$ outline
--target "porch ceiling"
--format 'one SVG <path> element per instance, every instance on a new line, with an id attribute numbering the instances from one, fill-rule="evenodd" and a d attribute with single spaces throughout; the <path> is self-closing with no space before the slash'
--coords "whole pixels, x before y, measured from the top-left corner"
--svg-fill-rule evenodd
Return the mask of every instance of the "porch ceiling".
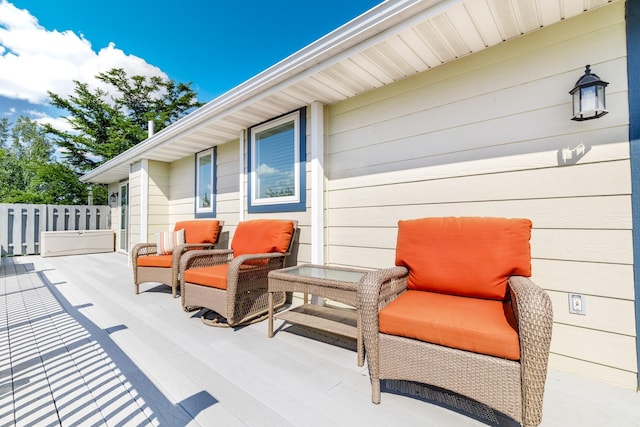
<path id="1" fill-rule="evenodd" d="M 128 178 L 129 165 L 142 159 L 171 162 L 205 149 L 238 139 L 242 130 L 315 101 L 330 105 L 417 74 L 541 28 L 578 15 L 612 2 L 613 0 L 390 0 L 379 5 L 233 89 L 84 176 L 84 182 L 109 183 Z"/>

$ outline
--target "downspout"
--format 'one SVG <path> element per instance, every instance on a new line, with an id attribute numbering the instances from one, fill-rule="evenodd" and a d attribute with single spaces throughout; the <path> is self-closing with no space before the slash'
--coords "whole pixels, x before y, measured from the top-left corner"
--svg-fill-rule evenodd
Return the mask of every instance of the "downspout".
<path id="1" fill-rule="evenodd" d="M 626 31 L 627 53 L 628 96 L 629 110 L 629 136 L 632 191 L 631 199 L 632 203 L 632 224 L 635 303 L 637 376 L 637 390 L 640 390 L 640 339 L 638 335 L 640 330 L 640 1 L 626 1 Z"/>

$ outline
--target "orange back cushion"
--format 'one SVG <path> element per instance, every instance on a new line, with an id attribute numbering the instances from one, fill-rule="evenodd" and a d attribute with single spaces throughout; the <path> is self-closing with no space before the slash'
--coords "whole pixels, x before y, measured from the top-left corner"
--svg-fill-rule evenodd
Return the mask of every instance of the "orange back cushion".
<path id="1" fill-rule="evenodd" d="M 514 275 L 531 276 L 530 241 L 532 222 L 527 219 L 517 219 L 474 217 L 445 217 L 399 221 L 396 254 L 396 265 L 409 268 L 408 288 L 464 296 L 502 300 L 506 295 L 508 277 Z"/>
<path id="2" fill-rule="evenodd" d="M 186 221 L 177 222 L 175 226 L 176 231 L 181 229 L 185 229 L 185 243 L 216 243 L 218 238 L 219 226 L 219 220 L 190 220 Z"/>
<path id="3" fill-rule="evenodd" d="M 286 253 L 293 235 L 294 229 L 294 225 L 293 221 L 283 220 L 264 219 L 239 222 L 232 240 L 231 247 L 235 256 L 250 254 L 271 253 L 273 252 Z"/>

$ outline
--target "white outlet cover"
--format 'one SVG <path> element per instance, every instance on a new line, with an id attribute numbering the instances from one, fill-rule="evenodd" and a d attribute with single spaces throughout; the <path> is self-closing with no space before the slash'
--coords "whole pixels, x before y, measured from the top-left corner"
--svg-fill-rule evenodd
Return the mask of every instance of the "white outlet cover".
<path id="1" fill-rule="evenodd" d="M 569 294 L 568 298 L 569 300 L 569 312 L 573 314 L 586 315 L 585 299 L 584 295 L 578 294 Z"/>

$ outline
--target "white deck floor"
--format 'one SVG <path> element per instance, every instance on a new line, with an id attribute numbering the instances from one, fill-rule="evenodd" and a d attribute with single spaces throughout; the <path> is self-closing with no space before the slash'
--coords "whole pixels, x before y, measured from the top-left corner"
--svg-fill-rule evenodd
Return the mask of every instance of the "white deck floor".
<path id="1" fill-rule="evenodd" d="M 185 313 L 167 286 L 141 285 L 141 295 L 134 295 L 131 268 L 125 255 L 112 253 L 52 258 L 35 256 L 3 258 L 0 273 L 0 426 L 110 425 L 200 426 L 457 426 L 516 425 L 511 421 L 471 403 L 469 414 L 445 405 L 456 398 L 424 387 L 420 394 L 426 398 L 411 397 L 383 389 L 381 405 L 371 404 L 367 367 L 356 366 L 355 342 L 316 333 L 305 328 L 285 325 L 269 340 L 266 321 L 236 329 L 205 327 L 193 313 Z M 640 395 L 634 392 L 551 370 L 546 386 L 543 426 L 640 426 Z"/>

